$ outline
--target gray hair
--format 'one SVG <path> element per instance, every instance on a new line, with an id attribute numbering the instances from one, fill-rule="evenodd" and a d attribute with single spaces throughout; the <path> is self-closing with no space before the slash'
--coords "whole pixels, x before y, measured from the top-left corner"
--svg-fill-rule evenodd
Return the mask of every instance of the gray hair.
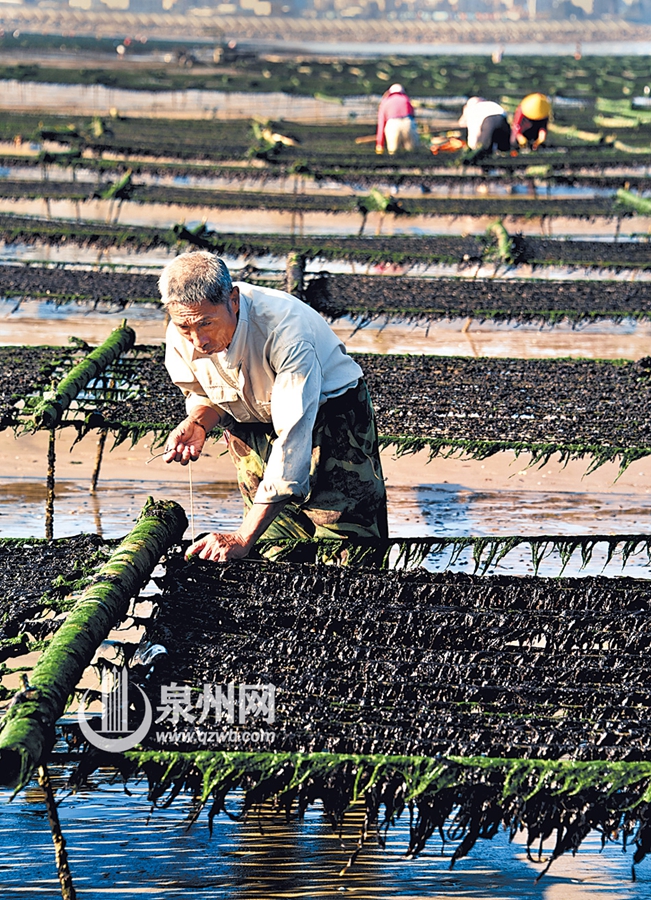
<path id="1" fill-rule="evenodd" d="M 185 252 L 167 264 L 163 270 L 158 283 L 163 305 L 177 304 L 192 307 L 201 305 L 206 300 L 216 305 L 224 305 L 228 300 L 233 288 L 231 276 L 225 263 L 212 253 L 206 251 Z"/>

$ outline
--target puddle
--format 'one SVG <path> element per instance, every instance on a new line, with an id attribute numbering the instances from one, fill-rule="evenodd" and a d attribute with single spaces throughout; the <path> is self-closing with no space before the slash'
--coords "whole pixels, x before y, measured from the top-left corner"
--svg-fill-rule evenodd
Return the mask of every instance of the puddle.
<path id="1" fill-rule="evenodd" d="M 456 356 L 488 357 L 637 359 L 648 356 L 651 333 L 651 322 L 628 320 L 617 322 L 604 321 L 573 326 L 569 323 L 554 325 L 521 324 L 473 321 L 466 332 L 461 331 L 467 320 L 445 320 L 431 324 L 379 319 L 359 329 L 352 319 L 342 318 L 330 324 L 350 352 L 379 353 L 411 353 Z M 117 327 L 125 317 L 135 329 L 138 343 L 159 344 L 164 340 L 166 314 L 158 307 L 134 304 L 123 310 L 106 306 L 95 309 L 90 305 L 76 304 L 57 305 L 43 301 L 19 301 L 15 298 L 0 298 L 0 345 L 66 345 L 71 334 L 96 345 L 104 341 L 111 329 Z"/>
<path id="2" fill-rule="evenodd" d="M 169 228 L 179 222 L 204 221 L 211 230 L 242 234 L 248 233 L 311 235 L 358 235 L 363 220 L 358 212 L 299 212 L 253 209 L 217 209 L 213 207 L 155 203 L 140 204 L 125 200 L 119 207 L 119 223 L 146 227 Z M 442 215 L 397 217 L 372 212 L 366 217 L 365 234 L 403 235 L 483 235 L 496 216 Z M 599 237 L 611 240 L 617 236 L 618 220 L 614 217 L 595 217 L 588 220 L 561 216 L 533 218 L 505 216 L 502 221 L 508 232 L 536 236 L 598 239 Z M 99 200 L 73 201 L 69 200 L 19 199 L 15 200 L 3 198 L 0 202 L 0 213 L 88 222 L 114 222 L 118 209 L 112 201 Z M 634 226 L 636 233 L 651 231 L 651 217 L 637 216 L 633 219 L 624 219 L 618 224 L 625 237 Z"/>

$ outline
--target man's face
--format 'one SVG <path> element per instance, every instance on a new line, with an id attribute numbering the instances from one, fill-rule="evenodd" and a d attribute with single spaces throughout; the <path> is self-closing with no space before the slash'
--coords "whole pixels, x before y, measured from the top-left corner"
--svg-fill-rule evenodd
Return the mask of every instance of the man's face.
<path id="1" fill-rule="evenodd" d="M 191 307 L 180 304 L 170 304 L 168 312 L 172 321 L 181 335 L 191 342 L 196 349 L 204 353 L 211 354 L 221 352 L 227 349 L 231 343 L 237 324 L 240 301 L 239 289 L 235 287 L 226 303 L 217 305 L 205 300 L 199 306 Z"/>

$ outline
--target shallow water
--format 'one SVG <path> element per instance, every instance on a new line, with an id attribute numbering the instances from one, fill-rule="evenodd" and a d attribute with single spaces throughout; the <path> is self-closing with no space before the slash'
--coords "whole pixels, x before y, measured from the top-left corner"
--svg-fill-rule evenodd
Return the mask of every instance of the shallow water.
<path id="1" fill-rule="evenodd" d="M 403 859 L 408 840 L 408 813 L 403 814 L 389 834 L 386 850 L 380 850 L 372 840 L 345 877 L 339 874 L 356 842 L 356 822 L 344 826 L 344 849 L 317 807 L 307 811 L 304 822 L 286 825 L 280 817 L 233 822 L 223 814 L 216 818 L 213 837 L 209 837 L 205 812 L 188 832 L 183 826 L 183 814 L 189 810 L 182 797 L 167 810 L 157 809 L 151 817 L 144 785 L 128 785 L 133 795 L 127 798 L 120 785 L 110 785 L 107 772 L 97 773 L 92 780 L 98 789 L 66 798 L 59 808 L 74 880 L 81 900 L 98 900 L 107 896 L 186 900 L 189 896 L 214 900 L 302 898 L 309 900 L 353 896 L 362 900 L 391 897 L 472 900 L 637 900 L 648 897 L 651 886 L 651 863 L 647 860 L 637 867 L 637 884 L 630 883 L 631 852 L 625 855 L 612 843 L 600 854 L 597 837 L 589 837 L 575 859 L 558 859 L 538 886 L 533 881 L 540 868 L 526 860 L 521 839 L 509 845 L 507 833 L 501 832 L 491 841 L 479 840 L 471 854 L 449 871 L 449 861 L 456 842 L 449 843 L 443 856 L 438 837 L 416 861 Z M 26 897 L 59 898 L 51 841 L 40 792 L 32 788 L 7 806 L 8 791 L 0 791 L 4 838 L 0 879 L 3 900 L 22 900 Z M 230 794 L 226 806 L 237 813 L 241 796 Z"/>
<path id="2" fill-rule="evenodd" d="M 170 228 L 179 223 L 205 222 L 210 229 L 238 233 L 289 234 L 303 236 L 359 234 L 363 219 L 358 212 L 296 212 L 277 210 L 243 209 L 218 209 L 214 207 L 156 203 L 141 204 L 125 200 L 119 208 L 119 223 L 144 227 Z M 503 216 L 503 222 L 508 232 L 560 238 L 614 239 L 619 232 L 624 236 L 651 232 L 651 218 L 644 216 L 619 220 L 615 217 L 595 217 L 587 221 L 578 217 L 546 216 L 521 217 Z M 495 220 L 495 216 L 433 215 L 394 216 L 372 212 L 366 217 L 365 235 L 482 235 Z M 112 201 L 91 199 L 85 201 L 30 199 L 4 199 L 0 200 L 0 213 L 87 222 L 115 222 L 118 208 Z"/>
<path id="3" fill-rule="evenodd" d="M 409 353 L 473 357 L 564 358 L 638 359 L 648 356 L 651 337 L 651 322 L 627 319 L 620 322 L 604 321 L 574 324 L 566 322 L 552 326 L 535 323 L 491 322 L 474 320 L 469 324 L 466 319 L 413 323 L 381 317 L 360 327 L 357 321 L 344 317 L 330 324 L 350 352 L 379 353 Z M 19 301 L 15 298 L 0 298 L 0 345 L 66 345 L 72 335 L 94 344 L 101 343 L 125 318 L 136 331 L 138 343 L 157 344 L 164 340 L 165 312 L 153 305 L 133 304 L 125 309 L 79 304 L 58 305 L 44 301 Z"/>
<path id="4" fill-rule="evenodd" d="M 623 493 L 610 494 L 532 490 L 493 491 L 472 489 L 461 484 L 422 483 L 411 487 L 396 485 L 388 487 L 389 527 L 391 536 L 427 536 L 446 537 L 480 535 L 611 534 L 648 532 L 651 519 L 651 496 Z M 56 485 L 54 537 L 64 537 L 94 531 L 106 538 L 122 537 L 132 528 L 138 513 L 149 495 L 179 502 L 189 515 L 190 503 L 188 484 L 165 481 L 141 483 L 137 481 L 101 480 L 95 495 L 89 494 L 87 481 L 69 480 L 69 469 Z M 45 487 L 41 481 L 4 477 L 0 486 L 0 537 L 45 537 Z M 235 483 L 194 482 L 194 535 L 213 530 L 235 531 L 242 517 L 242 502 Z M 565 575 L 603 575 L 651 578 L 651 571 L 645 551 L 633 555 L 624 569 L 618 552 L 606 567 L 606 545 L 597 547 L 588 566 L 582 568 L 578 551 L 565 570 Z M 492 571 L 507 574 L 534 574 L 530 549 L 526 546 L 512 550 Z M 449 565 L 451 550 L 429 557 L 425 565 L 432 571 L 474 571 L 471 551 L 467 549 L 453 566 Z M 551 553 L 539 568 L 539 575 L 558 576 L 562 564 L 557 553 Z M 185 537 L 192 538 L 190 526 Z"/>

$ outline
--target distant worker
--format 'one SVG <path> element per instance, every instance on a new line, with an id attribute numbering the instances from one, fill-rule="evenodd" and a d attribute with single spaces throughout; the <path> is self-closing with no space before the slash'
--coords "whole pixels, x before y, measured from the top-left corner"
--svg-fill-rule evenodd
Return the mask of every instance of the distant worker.
<path id="1" fill-rule="evenodd" d="M 458 124 L 467 129 L 467 142 L 470 149 L 483 151 L 487 154 L 492 153 L 495 148 L 501 151 L 508 151 L 510 147 L 510 138 L 511 134 L 505 111 L 498 103 L 475 96 L 469 98 L 464 107 Z"/>
<path id="2" fill-rule="evenodd" d="M 414 107 L 401 84 L 393 84 L 383 96 L 378 109 L 378 121 L 376 137 L 376 153 L 383 154 L 385 139 L 388 155 L 394 155 L 399 148 L 411 152 L 418 144 L 419 138 L 415 121 Z"/>
<path id="3" fill-rule="evenodd" d="M 524 148 L 528 146 L 535 150 L 545 141 L 547 134 L 547 129 L 551 108 L 550 100 L 543 93 L 532 93 L 525 97 L 515 111 L 511 134 L 511 144 L 517 149 Z"/>

